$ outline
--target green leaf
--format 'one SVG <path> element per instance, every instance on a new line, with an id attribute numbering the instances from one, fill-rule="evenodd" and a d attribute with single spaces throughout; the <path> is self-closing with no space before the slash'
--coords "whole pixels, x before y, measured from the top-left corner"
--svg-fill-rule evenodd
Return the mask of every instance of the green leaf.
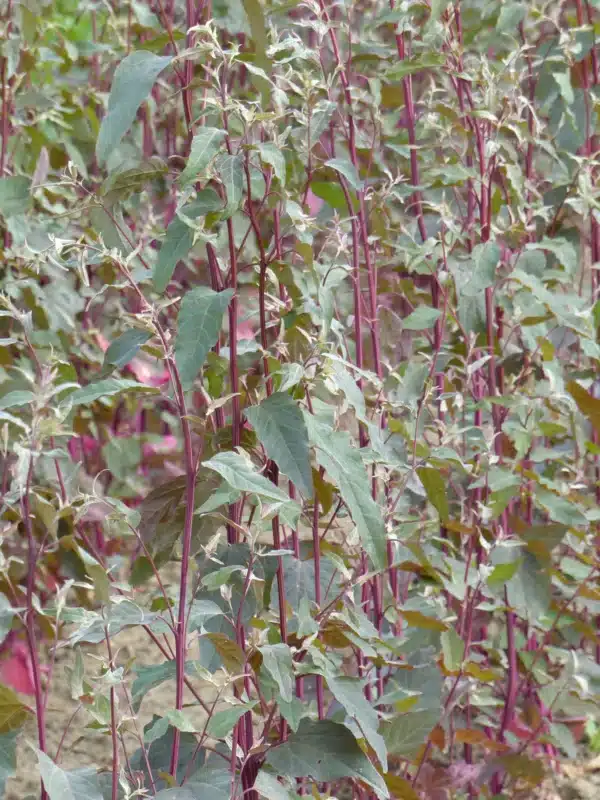
<path id="1" fill-rule="evenodd" d="M 174 727 L 182 732 L 193 733 L 197 731 L 197 727 L 182 710 L 174 709 L 170 709 L 165 714 L 165 719 Z"/>
<path id="2" fill-rule="evenodd" d="M 77 700 L 85 693 L 84 686 L 85 668 L 81 648 L 77 647 L 75 650 L 75 658 L 73 666 L 71 668 L 65 667 L 69 680 L 69 686 L 72 700 Z"/>
<path id="3" fill-rule="evenodd" d="M 377 569 L 384 567 L 386 562 L 386 533 L 380 509 L 371 494 L 371 483 L 358 449 L 353 446 L 351 438 L 346 432 L 334 432 L 330 427 L 319 422 L 311 415 L 304 415 L 310 439 L 315 448 L 317 462 L 327 471 L 333 483 L 337 485 L 357 527 L 363 547 Z"/>
<path id="4" fill-rule="evenodd" d="M 220 150 L 221 144 L 225 137 L 225 131 L 210 127 L 202 127 L 194 136 L 192 140 L 190 152 L 186 166 L 179 178 L 180 185 L 184 186 L 197 179 Z"/>
<path id="5" fill-rule="evenodd" d="M 278 699 L 278 706 L 282 716 L 288 724 L 291 730 L 295 732 L 297 731 L 301 720 L 307 710 L 303 702 L 298 697 L 294 696 L 289 704 L 280 697 Z"/>
<path id="6" fill-rule="evenodd" d="M 240 153 L 233 155 L 224 155 L 218 158 L 216 163 L 217 171 L 226 193 L 227 201 L 226 206 L 223 212 L 223 219 L 230 218 L 239 207 L 242 199 L 245 175 L 244 170 L 244 154 Z"/>
<path id="7" fill-rule="evenodd" d="M 396 81 L 409 75 L 415 74 L 424 70 L 435 69 L 443 66 L 446 60 L 445 56 L 434 53 L 426 53 L 424 55 L 404 60 L 393 65 L 388 71 L 385 76 L 386 81 Z"/>
<path id="8" fill-rule="evenodd" d="M 269 43 L 265 18 L 265 13 L 260 0 L 242 0 L 244 8 L 250 27 L 252 39 L 255 46 L 256 54 L 256 62 L 258 66 L 266 70 L 270 64 L 267 54 L 267 48 Z"/>
<path id="9" fill-rule="evenodd" d="M 176 674 L 176 663 L 173 659 L 160 664 L 144 666 L 135 666 L 133 671 L 136 677 L 133 682 L 131 690 L 132 704 L 135 712 L 137 713 L 147 693 L 157 686 L 168 680 L 174 679 Z M 186 666 L 186 671 L 188 674 L 192 671 L 193 665 L 190 661 Z"/>
<path id="10" fill-rule="evenodd" d="M 359 679 L 346 676 L 336 676 L 327 674 L 327 684 L 335 699 L 342 705 L 346 712 L 358 725 L 367 743 L 371 746 L 379 761 L 383 771 L 387 772 L 387 751 L 384 739 L 378 731 L 379 721 L 379 716 L 376 709 L 366 698 L 364 692 L 364 681 Z"/>
<path id="11" fill-rule="evenodd" d="M 64 770 L 57 765 L 44 753 L 36 749 L 41 776 L 45 788 L 51 800 L 91 800 L 103 800 L 97 776 L 96 769 L 88 767 L 69 771 Z"/>
<path id="12" fill-rule="evenodd" d="M 278 179 L 283 187 L 286 181 L 286 167 L 285 158 L 280 147 L 272 142 L 267 142 L 257 145 L 261 160 L 272 167 L 276 178 Z"/>
<path id="13" fill-rule="evenodd" d="M 486 288 L 492 287 L 496 280 L 496 270 L 501 258 L 501 252 L 499 246 L 494 242 L 487 242 L 476 246 L 473 250 L 469 259 L 456 261 L 451 265 L 451 271 L 454 277 L 457 291 L 461 298 L 472 298 L 480 296 Z"/>
<path id="14" fill-rule="evenodd" d="M 16 693 L 9 687 L 0 684 L 0 734 L 8 733 L 20 728 L 28 718 L 31 712 L 29 708 L 24 704 L 20 700 Z"/>
<path id="15" fill-rule="evenodd" d="M 371 786 L 379 798 L 389 798 L 389 793 L 382 778 L 361 749 L 351 732 L 344 726 L 327 720 L 316 721 L 305 719 L 301 721 L 297 733 L 292 733 L 286 742 L 269 750 L 265 762 L 278 774 L 296 778 L 309 777 L 316 781 L 333 781 L 343 778 L 352 778 Z"/>
<path id="16" fill-rule="evenodd" d="M 443 679 L 439 668 L 435 661 L 429 660 L 423 664 L 423 658 L 417 652 L 406 666 L 411 668 L 397 670 L 387 685 L 386 692 L 380 700 L 380 704 L 390 705 L 397 702 L 401 702 L 409 698 L 416 698 L 414 710 L 433 710 L 439 716 L 442 698 Z"/>
<path id="17" fill-rule="evenodd" d="M 258 648 L 263 658 L 262 666 L 269 674 L 277 684 L 281 697 L 284 702 L 291 703 L 294 696 L 295 680 L 293 666 L 292 654 L 289 646 L 283 643 L 267 645 Z"/>
<path id="18" fill-rule="evenodd" d="M 151 743 L 143 752 L 141 748 L 134 752 L 130 759 L 131 770 L 143 773 L 146 785 L 150 784 L 148 773 L 148 762 L 153 775 L 156 788 L 160 789 L 165 786 L 165 782 L 161 776 L 169 773 L 172 748 L 175 731 L 174 727 L 170 725 L 165 734 Z M 196 735 L 183 732 L 180 736 L 180 754 L 176 771 L 177 781 L 181 782 L 190 775 L 190 770 L 203 763 L 204 750 L 198 751 Z M 148 735 L 149 731 L 155 726 L 160 717 L 154 715 L 152 719 L 144 728 L 144 736 Z"/>
<path id="19" fill-rule="evenodd" d="M 178 215 L 182 218 L 194 219 L 223 209 L 223 202 L 215 190 L 209 187 L 197 192 L 196 197 L 188 203 L 178 210 Z"/>
<path id="20" fill-rule="evenodd" d="M 233 706 L 213 714 L 207 725 L 207 734 L 217 739 L 225 738 L 232 730 L 242 716 L 254 707 L 255 703 L 246 703 Z"/>
<path id="21" fill-rule="evenodd" d="M 202 638 L 206 638 L 214 647 L 221 659 L 225 668 L 235 675 L 243 671 L 245 660 L 244 653 L 239 645 L 225 634 L 220 632 L 210 632 L 205 634 Z"/>
<path id="22" fill-rule="evenodd" d="M 194 239 L 194 230 L 181 219 L 176 217 L 169 224 L 156 261 L 153 270 L 152 276 L 155 288 L 158 293 L 164 292 L 172 276 L 177 263 L 186 257 L 193 245 Z"/>
<path id="23" fill-rule="evenodd" d="M 201 629 L 208 620 L 223 614 L 222 610 L 214 601 L 201 597 L 196 597 L 192 602 L 189 608 L 188 615 L 188 631 L 191 632 Z"/>
<path id="24" fill-rule="evenodd" d="M 414 758 L 427 741 L 430 733 L 439 721 L 441 713 L 440 709 L 423 709 L 399 714 L 386 729 L 384 735 L 390 755 L 394 755 L 408 759 Z"/>
<path id="25" fill-rule="evenodd" d="M 257 777 L 253 788 L 266 800 L 296 800 L 299 796 L 281 783 L 276 775 L 262 768 Z"/>
<path id="26" fill-rule="evenodd" d="M 135 356 L 141 346 L 151 338 L 152 334 L 149 332 L 133 328 L 126 331 L 111 343 L 104 355 L 104 366 L 111 366 L 120 369 L 129 363 Z"/>
<path id="27" fill-rule="evenodd" d="M 496 28 L 499 32 L 508 33 L 516 37 L 518 34 L 518 26 L 527 17 L 527 5 L 523 2 L 510 1 L 501 7 Z"/>
<path id="28" fill-rule="evenodd" d="M 16 391 L 9 392 L 0 398 L 0 409 L 3 410 L 8 408 L 26 405 L 35 400 L 35 395 L 33 392 L 26 390 L 14 390 Z"/>
<path id="29" fill-rule="evenodd" d="M 186 484 L 185 477 L 178 477 L 152 489 L 145 497 L 140 507 L 141 515 L 139 527 L 143 540 L 154 555 L 166 554 L 168 556 L 181 535 L 184 523 L 186 510 Z M 210 499 L 219 487 L 220 479 L 211 470 L 201 467 L 198 472 L 195 495 L 195 505 L 198 509 Z M 193 526 L 193 539 L 192 544 L 194 548 L 206 543 L 214 534 L 222 522 L 210 516 L 203 517 L 195 516 Z"/>
<path id="30" fill-rule="evenodd" d="M 12 176 L 0 178 L 0 213 L 6 218 L 24 213 L 28 210 L 31 200 L 30 191 L 31 181 L 28 177 L 22 176 Z"/>
<path id="31" fill-rule="evenodd" d="M 536 501 L 543 507 L 553 521 L 572 527 L 580 526 L 583 527 L 587 526 L 587 520 L 576 504 L 565 497 L 557 495 L 549 491 L 537 488 L 535 494 Z"/>
<path id="32" fill-rule="evenodd" d="M 3 642 L 11 629 L 13 620 L 16 614 L 16 610 L 4 594 L 0 593 L 0 644 Z"/>
<path id="33" fill-rule="evenodd" d="M 126 226 L 122 216 L 115 207 L 112 211 L 111 215 L 104 208 L 95 206 L 90 209 L 90 222 L 97 238 L 101 236 L 104 244 L 108 249 L 115 249 L 126 255 L 130 254 L 132 249 L 130 245 L 121 231 L 126 231 Z"/>
<path id="34" fill-rule="evenodd" d="M 253 493 L 275 502 L 289 502 L 288 496 L 268 479 L 254 470 L 250 461 L 245 457 L 233 451 L 220 452 L 210 460 L 203 462 L 203 466 L 216 471 L 233 488 L 241 492 Z"/>
<path id="35" fill-rule="evenodd" d="M 87 610 L 78 608 L 70 608 L 63 611 L 63 618 L 76 624 L 69 638 L 70 643 L 84 642 L 97 644 L 105 640 L 107 627 L 109 636 L 115 636 L 125 628 L 155 623 L 157 619 L 157 614 L 145 611 L 130 600 L 124 600 L 110 604 L 103 616 Z"/>
<path id="36" fill-rule="evenodd" d="M 230 582 L 230 579 L 233 574 L 237 572 L 246 572 L 244 566 L 235 564 L 222 567 L 209 573 L 202 578 L 201 584 L 203 588 L 210 592 L 218 589 L 225 584 Z"/>
<path id="37" fill-rule="evenodd" d="M 441 634 L 441 642 L 444 661 L 447 670 L 453 672 L 458 670 L 463 661 L 464 649 L 464 642 L 453 627 Z"/>
<path id="38" fill-rule="evenodd" d="M 65 398 L 74 406 L 89 404 L 101 398 L 115 395 L 127 391 L 135 391 L 156 394 L 159 390 L 153 387 L 142 384 L 132 380 L 112 378 L 108 378 L 103 380 L 92 383 L 73 392 Z"/>
<path id="39" fill-rule="evenodd" d="M 333 114 L 337 107 L 337 104 L 329 100 L 321 100 L 312 111 L 309 128 L 310 134 L 309 148 L 313 148 L 327 128 Z"/>
<path id="40" fill-rule="evenodd" d="M 226 310 L 234 292 L 230 289 L 220 292 L 215 292 L 205 287 L 198 287 L 186 293 L 182 301 L 178 319 L 178 330 L 175 342 L 175 357 L 184 389 L 190 389 L 205 361 L 207 354 L 217 341 L 221 328 L 223 315 Z"/>
<path id="41" fill-rule="evenodd" d="M 310 463 L 308 433 L 302 412 L 295 401 L 286 392 L 276 392 L 265 399 L 260 405 L 248 408 L 244 412 L 246 417 L 253 427 L 269 458 L 276 462 L 279 468 L 297 487 L 306 496 L 313 495 L 312 471 Z"/>
<path id="42" fill-rule="evenodd" d="M 446 522 L 449 517 L 449 511 L 448 502 L 446 494 L 446 484 L 440 472 L 436 469 L 429 467 L 422 467 L 417 469 L 417 473 L 426 492 L 429 501 L 437 511 L 442 522 Z"/>
<path id="43" fill-rule="evenodd" d="M 596 431 L 600 433 L 600 399 L 595 397 L 576 381 L 569 381 L 566 385 L 566 389 L 575 401 L 580 412 L 589 419 Z"/>
<path id="44" fill-rule="evenodd" d="M 0 735 L 0 798 L 4 798 L 6 790 L 6 782 L 13 777 L 16 771 L 16 743 L 20 731 L 16 730 Z"/>
<path id="45" fill-rule="evenodd" d="M 150 92 L 158 76 L 172 60 L 172 56 L 158 56 L 143 49 L 130 54 L 120 63 L 115 71 L 108 103 L 107 114 L 102 121 L 96 145 L 96 155 L 99 165 L 103 164 L 111 153 L 119 144 L 136 117 L 138 109 Z"/>
<path id="46" fill-rule="evenodd" d="M 105 205 L 112 205 L 118 201 L 122 201 L 128 198 L 131 194 L 141 192 L 146 184 L 164 176 L 168 173 L 168 167 L 160 158 L 155 157 L 137 165 L 133 168 L 116 170 L 110 174 L 104 185 Z"/>
<path id="47" fill-rule="evenodd" d="M 519 559 L 514 561 L 496 565 L 487 579 L 487 582 L 490 587 L 498 586 L 502 586 L 506 583 L 511 580 L 516 573 L 520 565 L 521 561 Z"/>
<path id="48" fill-rule="evenodd" d="M 231 772 L 226 768 L 214 767 L 207 765 L 194 773 L 190 779 L 186 781 L 184 785 L 161 790 L 155 795 L 154 800 L 199 800 L 199 798 L 206 798 L 212 800 L 231 800 Z"/>
<path id="49" fill-rule="evenodd" d="M 210 187 L 199 192 L 194 200 L 188 203 L 178 210 L 178 214 L 171 222 L 167 228 L 166 234 L 161 246 L 158 257 L 153 270 L 153 281 L 157 292 L 162 293 L 167 287 L 177 263 L 185 258 L 193 246 L 194 240 L 194 229 L 189 223 L 202 216 L 222 209 L 223 204 L 217 193 Z"/>
<path id="50" fill-rule="evenodd" d="M 311 190 L 315 196 L 321 198 L 334 209 L 342 211 L 347 210 L 347 205 L 344 193 L 338 182 L 311 181 Z"/>
<path id="51" fill-rule="evenodd" d="M 472 255 L 475 269 L 468 287 L 472 293 L 478 293 L 485 289 L 493 286 L 496 278 L 496 269 L 501 259 L 501 251 L 499 245 L 494 242 L 487 242 L 476 246 L 472 251 Z M 463 288 L 463 295 L 467 294 Z"/>
<path id="52" fill-rule="evenodd" d="M 407 330 L 411 330 L 418 331 L 432 328 L 436 322 L 441 316 L 441 311 L 427 306 L 418 306 L 414 311 L 402 320 L 402 327 Z"/>
<path id="53" fill-rule="evenodd" d="M 549 612 L 551 600 L 551 581 L 541 562 L 531 552 L 520 550 L 515 553 L 509 553 L 507 560 L 518 560 L 518 568 L 513 577 L 505 583 L 509 604 L 515 608 L 527 619 L 532 621 L 538 620 Z M 497 553 L 501 557 L 506 554 Z"/>
<path id="54" fill-rule="evenodd" d="M 349 159 L 334 158 L 325 162 L 325 166 L 331 167 L 344 177 L 352 188 L 358 191 L 363 190 L 363 184 L 353 163 Z"/>
<path id="55" fill-rule="evenodd" d="M 300 603 L 304 597 L 309 603 L 315 603 L 315 567 L 313 559 L 301 560 L 295 558 L 283 557 L 284 569 L 284 576 L 283 580 L 285 591 L 285 600 L 296 612 L 300 607 Z M 324 602 L 333 598 L 338 591 L 341 577 L 332 563 L 329 559 L 321 560 L 320 570 L 321 597 Z M 273 592 L 273 601 L 277 606 L 278 602 L 277 593 Z"/>

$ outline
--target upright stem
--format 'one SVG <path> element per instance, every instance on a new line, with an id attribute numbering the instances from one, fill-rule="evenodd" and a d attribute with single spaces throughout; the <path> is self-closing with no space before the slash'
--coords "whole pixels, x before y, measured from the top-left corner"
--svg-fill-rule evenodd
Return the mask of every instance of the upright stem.
<path id="1" fill-rule="evenodd" d="M 116 700 L 115 687 L 111 685 L 110 692 L 111 724 L 112 758 L 111 794 L 112 800 L 118 800 L 119 790 L 119 761 L 118 738 L 116 710 Z M 109 668 L 114 671 L 114 663 L 108 627 L 105 628 L 105 637 L 109 660 Z"/>
<path id="2" fill-rule="evenodd" d="M 195 502 L 195 491 L 197 471 L 194 457 L 190 425 L 187 416 L 185 397 L 178 370 L 174 360 L 169 358 L 170 366 L 178 407 L 184 444 L 184 456 L 186 473 L 185 514 L 179 592 L 179 600 L 177 626 L 175 638 L 176 646 L 176 709 L 180 711 L 183 707 L 183 697 L 185 681 L 185 668 L 187 649 L 187 592 Z M 175 727 L 172 749 L 170 770 L 172 775 L 176 776 L 179 759 L 180 739 L 180 731 Z M 162 345 L 167 347 L 166 340 Z"/>
<path id="3" fill-rule="evenodd" d="M 34 690 L 39 751 L 46 753 L 46 736 L 45 707 L 35 626 L 34 594 L 37 569 L 37 562 L 42 548 L 37 546 L 32 526 L 31 511 L 29 499 L 33 474 L 33 457 L 30 458 L 25 490 L 21 498 L 22 517 L 28 541 L 28 571 L 26 593 L 25 625 L 32 675 Z M 42 782 L 40 800 L 48 800 L 48 795 Z"/>

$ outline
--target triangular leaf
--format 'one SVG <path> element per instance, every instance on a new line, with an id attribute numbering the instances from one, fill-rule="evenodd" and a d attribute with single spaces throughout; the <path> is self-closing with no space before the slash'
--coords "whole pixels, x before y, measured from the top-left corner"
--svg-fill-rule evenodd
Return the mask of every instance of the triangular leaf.
<path id="1" fill-rule="evenodd" d="M 68 771 L 64 770 L 56 764 L 44 753 L 38 750 L 37 754 L 40 771 L 44 786 L 51 800 L 99 800 L 103 800 L 95 768 L 85 768 Z"/>
<path id="2" fill-rule="evenodd" d="M 279 774 L 295 778 L 309 777 L 316 781 L 333 781 L 343 778 L 351 778 L 363 782 L 372 787 L 379 798 L 389 798 L 389 793 L 382 778 L 361 749 L 351 732 L 344 726 L 328 720 L 315 721 L 303 719 L 296 734 L 292 733 L 286 742 L 269 750 L 265 763 Z"/>
<path id="3" fill-rule="evenodd" d="M 432 730 L 439 721 L 440 709 L 424 709 L 407 713 L 399 714 L 386 729 L 385 738 L 389 753 L 408 759 L 412 759 L 423 745 L 425 745 Z"/>

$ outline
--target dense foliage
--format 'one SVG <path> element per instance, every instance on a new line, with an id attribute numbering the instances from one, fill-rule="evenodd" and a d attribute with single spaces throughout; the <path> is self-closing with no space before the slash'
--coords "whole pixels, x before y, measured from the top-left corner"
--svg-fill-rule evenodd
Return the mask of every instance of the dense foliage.
<path id="1" fill-rule="evenodd" d="M 582 721 L 595 731 L 600 682 L 598 525 L 600 521 L 600 228 L 598 139 L 600 2 L 596 0 L 212 0 L 24 0 L 2 3 L 0 150 L 0 355 L 1 497 L 0 624 L 4 659 L 24 656 L 32 699 L 0 684 L 0 796 L 4 796 L 22 737 L 35 741 L 43 800 L 160 799 L 422 798 L 527 797 L 558 759 L 574 754 Z M 58 649 L 71 649 L 70 690 L 78 711 L 64 722 L 90 740 L 90 764 L 68 769 L 45 727 Z M 144 629 L 149 649 L 128 660 L 121 655 L 122 630 Z M 153 689 L 172 686 L 171 709 L 153 708 Z M 93 760 L 98 735 L 109 740 L 110 761 Z"/>

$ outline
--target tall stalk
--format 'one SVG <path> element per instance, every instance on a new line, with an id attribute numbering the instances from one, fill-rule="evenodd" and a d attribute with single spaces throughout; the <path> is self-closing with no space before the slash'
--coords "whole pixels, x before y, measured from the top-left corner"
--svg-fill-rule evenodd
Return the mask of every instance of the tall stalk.
<path id="1" fill-rule="evenodd" d="M 35 708 L 39 750 L 43 753 L 47 752 L 46 737 L 46 725 L 44 696 L 41 678 L 41 672 L 35 621 L 36 612 L 34 604 L 34 597 L 39 558 L 44 544 L 38 546 L 33 531 L 30 497 L 33 474 L 33 456 L 30 456 L 26 482 L 21 499 L 22 518 L 26 533 L 28 545 L 28 570 L 26 592 L 25 624 L 35 698 Z M 43 782 L 41 788 L 40 800 L 48 800 L 48 795 Z"/>

